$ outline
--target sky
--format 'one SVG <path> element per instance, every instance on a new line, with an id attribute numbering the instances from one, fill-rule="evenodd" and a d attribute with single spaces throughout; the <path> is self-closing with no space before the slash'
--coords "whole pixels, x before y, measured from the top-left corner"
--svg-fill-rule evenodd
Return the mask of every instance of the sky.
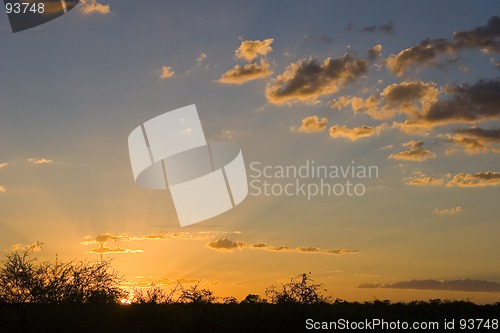
<path id="1" fill-rule="evenodd" d="M 0 250 L 4 254 L 41 240 L 44 244 L 39 260 L 52 260 L 57 256 L 69 260 L 109 258 L 123 277 L 125 287 L 148 287 L 152 282 L 169 288 L 178 281 L 187 285 L 200 281 L 217 295 L 244 298 L 248 293 L 263 295 L 267 286 L 283 283 L 306 271 L 334 297 L 356 302 L 383 298 L 395 301 L 438 298 L 490 303 L 500 301 L 500 233 L 498 197 L 500 193 L 500 20 L 496 1 L 482 1 L 480 6 L 467 1 L 372 2 L 366 1 L 290 1 L 277 4 L 267 1 L 83 1 L 58 19 L 22 32 L 12 33 L 7 16 L 0 14 Z M 235 208 L 205 221 L 181 228 L 169 190 L 145 190 L 134 184 L 126 139 L 133 129 L 157 115 L 195 103 L 208 141 L 228 141 L 241 146 L 249 183 L 249 196 Z M 285 174 L 281 170 L 310 169 L 312 164 L 329 170 L 321 176 Z M 323 184 L 324 193 L 314 191 Z"/>

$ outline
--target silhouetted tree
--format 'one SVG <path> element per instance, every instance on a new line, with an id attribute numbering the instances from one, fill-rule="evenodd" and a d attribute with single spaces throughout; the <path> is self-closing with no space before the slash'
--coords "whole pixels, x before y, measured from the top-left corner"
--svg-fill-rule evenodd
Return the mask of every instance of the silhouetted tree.
<path id="1" fill-rule="evenodd" d="M 267 301 L 266 299 L 262 299 L 259 295 L 255 294 L 248 294 L 245 298 L 245 299 L 241 301 L 241 303 L 246 304 L 262 303 L 266 303 Z"/>
<path id="2" fill-rule="evenodd" d="M 198 289 L 201 280 L 196 283 L 196 284 L 192 286 L 188 289 L 184 289 L 181 285 L 181 294 L 178 301 L 184 303 L 215 303 L 217 300 L 217 298 L 210 289 Z"/>
<path id="3" fill-rule="evenodd" d="M 174 296 L 182 287 L 179 282 L 175 287 L 171 289 L 169 293 L 166 293 L 164 289 L 159 286 L 153 283 L 150 288 L 144 289 L 134 289 L 132 303 L 143 304 L 168 304 L 174 302 Z"/>
<path id="4" fill-rule="evenodd" d="M 105 260 L 94 262 L 81 261 L 77 262 L 61 262 L 56 259 L 55 263 L 45 262 L 37 263 L 37 259 L 30 256 L 43 245 L 39 242 L 24 249 L 22 253 L 17 252 L 7 255 L 4 265 L 0 270 L 0 300 L 7 303 L 107 303 L 114 302 L 123 295 L 123 291 L 118 287 L 119 279 L 117 273 L 111 266 L 109 261 Z"/>
<path id="5" fill-rule="evenodd" d="M 312 279 L 305 272 L 291 279 L 289 283 L 284 284 L 279 288 L 273 285 L 266 289 L 265 293 L 270 299 L 272 303 L 279 304 L 287 304 L 291 303 L 300 304 L 315 304 L 328 303 L 329 298 L 320 294 L 320 290 L 326 291 L 321 284 L 314 284 Z"/>

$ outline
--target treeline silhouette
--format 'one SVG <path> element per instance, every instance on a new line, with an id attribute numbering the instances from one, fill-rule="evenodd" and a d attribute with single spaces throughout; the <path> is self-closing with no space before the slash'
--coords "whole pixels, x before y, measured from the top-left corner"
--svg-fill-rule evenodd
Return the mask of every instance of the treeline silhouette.
<path id="1" fill-rule="evenodd" d="M 328 322 L 340 320 L 362 321 L 376 319 L 391 321 L 435 321 L 443 325 L 444 321 L 457 320 L 469 318 L 500 319 L 500 302 L 487 305 L 478 305 L 468 301 L 433 300 L 391 303 L 387 300 L 374 300 L 361 303 L 344 301 L 325 295 L 326 291 L 321 284 L 314 283 L 310 273 L 303 273 L 278 286 L 272 285 L 265 290 L 265 299 L 257 294 L 249 294 L 240 302 L 234 297 L 217 297 L 211 290 L 201 287 L 200 282 L 187 287 L 178 282 L 170 291 L 154 284 L 147 288 L 137 288 L 127 291 L 120 287 L 121 278 L 108 260 L 62 262 L 57 259 L 53 262 L 39 262 L 33 255 L 43 244 L 37 243 L 7 255 L 0 270 L 0 332 L 227 332 L 307 332 L 306 319 L 318 322 Z"/>

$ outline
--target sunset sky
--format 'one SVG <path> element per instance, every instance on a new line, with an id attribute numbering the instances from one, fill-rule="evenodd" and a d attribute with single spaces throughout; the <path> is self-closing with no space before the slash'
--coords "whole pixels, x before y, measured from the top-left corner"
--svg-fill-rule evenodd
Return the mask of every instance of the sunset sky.
<path id="1" fill-rule="evenodd" d="M 265 289 L 306 271 L 335 298 L 358 300 L 469 299 L 480 304 L 500 301 L 500 61 L 500 20 L 497 1 L 383 1 L 292 1 L 275 3 L 268 1 L 84 1 L 65 15 L 36 28 L 13 34 L 6 14 L 0 15 L 0 249 L 3 254 L 40 240 L 45 244 L 38 258 L 52 261 L 56 255 L 67 260 L 113 258 L 112 264 L 124 277 L 124 286 L 144 287 L 153 282 L 168 287 L 179 281 L 185 284 L 201 281 L 219 296 L 233 295 L 242 300 L 249 293 L 264 295 Z M 371 177 L 324 178 L 328 184 L 352 182 L 364 189 L 363 195 L 257 195 L 255 188 L 236 208 L 208 220 L 181 229 L 169 191 L 142 189 L 134 184 L 127 145 L 128 134 L 135 128 L 156 115 L 195 103 L 208 141 L 230 141 L 241 147 L 249 178 L 280 185 L 296 184 L 297 178 L 257 177 L 264 166 L 300 167 L 309 164 L 331 167 L 376 167 L 379 172 Z M 299 178 L 304 184 L 319 184 L 320 178 Z"/>

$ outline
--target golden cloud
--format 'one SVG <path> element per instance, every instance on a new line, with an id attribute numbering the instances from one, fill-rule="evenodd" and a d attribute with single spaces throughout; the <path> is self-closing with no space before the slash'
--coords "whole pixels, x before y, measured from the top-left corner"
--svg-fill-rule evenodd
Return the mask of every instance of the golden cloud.
<path id="1" fill-rule="evenodd" d="M 169 66 L 163 66 L 161 70 L 160 77 L 160 79 L 165 79 L 175 77 L 175 71 Z"/>
<path id="2" fill-rule="evenodd" d="M 348 128 L 345 126 L 333 126 L 329 128 L 329 133 L 330 137 L 335 138 L 345 138 L 354 141 L 361 138 L 374 136 L 379 134 L 387 125 L 382 123 L 381 125 L 374 127 L 369 126 L 365 125 L 359 127 L 353 128 Z"/>
<path id="3" fill-rule="evenodd" d="M 208 248 L 219 251 L 226 252 L 230 252 L 236 249 L 249 249 L 262 250 L 276 252 L 288 252 L 309 253 L 313 253 L 331 255 L 335 255 L 350 254 L 358 252 L 357 250 L 341 249 L 321 249 L 317 247 L 296 247 L 296 248 L 285 246 L 280 246 L 278 247 L 269 245 L 265 243 L 256 243 L 252 244 L 246 243 L 242 241 L 232 241 L 226 238 L 215 241 L 207 243 Z"/>
<path id="4" fill-rule="evenodd" d="M 480 172 L 472 174 L 464 173 L 460 173 L 454 176 L 452 180 L 448 182 L 447 186 L 452 187 L 452 186 L 463 187 L 475 187 L 496 186 L 500 186 L 500 172 L 494 172 L 488 171 L 490 172 Z"/>
<path id="5" fill-rule="evenodd" d="M 484 129 L 477 127 L 473 127 L 468 129 L 459 129 L 452 133 L 438 135 L 439 137 L 443 137 L 450 143 L 456 146 L 463 148 L 467 154 L 490 153 L 488 152 L 496 153 L 500 153 L 500 129 Z"/>
<path id="6" fill-rule="evenodd" d="M 239 59 L 244 59 L 248 61 L 251 61 L 260 55 L 263 56 L 267 55 L 272 50 L 271 45 L 274 39 L 270 38 L 262 41 L 257 40 L 253 41 L 248 40 L 242 41 L 239 47 L 235 52 L 236 57 Z"/>
<path id="7" fill-rule="evenodd" d="M 30 163 L 38 165 L 45 164 L 50 164 L 54 163 L 54 161 L 49 159 L 41 158 L 29 158 L 28 161 Z"/>
<path id="8" fill-rule="evenodd" d="M 98 4 L 96 0 L 80 0 L 80 11 L 84 14 L 97 14 L 106 15 L 110 13 L 110 5 L 104 5 L 99 3 Z"/>
<path id="9" fill-rule="evenodd" d="M 433 214 L 438 215 L 447 215 L 461 213 L 463 212 L 463 208 L 461 206 L 457 206 L 457 207 L 450 208 L 440 209 L 437 208 L 433 210 Z"/>
<path id="10" fill-rule="evenodd" d="M 5 193 L 6 191 L 6 190 L 5 186 L 0 185 L 0 193 Z"/>
<path id="11" fill-rule="evenodd" d="M 263 59 L 261 59 L 260 64 L 254 63 L 247 64 L 242 67 L 238 65 L 236 65 L 230 70 L 223 74 L 218 81 L 219 83 L 232 84 L 236 84 L 240 85 L 245 83 L 249 81 L 263 78 L 268 77 L 274 73 L 269 69 L 269 64 Z"/>
<path id="12" fill-rule="evenodd" d="M 436 154 L 428 150 L 423 149 L 423 141 L 410 141 L 403 144 L 402 145 L 409 148 L 409 150 L 389 155 L 388 159 L 402 160 L 411 161 L 421 162 L 430 159 L 435 158 Z"/>
<path id="13" fill-rule="evenodd" d="M 114 248 L 110 248 L 105 246 L 101 244 L 101 246 L 97 248 L 93 249 L 90 250 L 90 253 L 97 254 L 126 254 L 133 253 L 131 254 L 138 253 L 143 253 L 143 250 L 139 249 L 128 249 L 118 246 Z"/>
<path id="14" fill-rule="evenodd" d="M 7 167 L 9 164 L 10 163 L 0 163 L 0 169 Z"/>
<path id="15" fill-rule="evenodd" d="M 320 63 L 314 58 L 304 59 L 298 61 L 287 66 L 284 72 L 271 81 L 266 88 L 266 96 L 269 102 L 276 104 L 302 102 L 315 103 L 320 96 L 336 93 L 347 85 L 353 82 L 367 72 L 368 63 L 365 59 L 352 56 L 348 53 L 343 56 L 335 59 L 329 58 Z"/>
<path id="16" fill-rule="evenodd" d="M 424 177 L 417 177 L 409 179 L 405 184 L 407 185 L 420 186 L 437 186 L 445 184 L 443 179 L 435 178 L 427 176 L 422 176 Z"/>
<path id="17" fill-rule="evenodd" d="M 306 133 L 311 133 L 324 131 L 326 129 L 326 125 L 329 119 L 325 118 L 319 118 L 318 116 L 314 115 L 312 116 L 306 117 L 302 119 L 302 123 L 300 127 L 298 129 L 299 132 Z M 296 128 L 292 128 L 293 131 Z"/>

